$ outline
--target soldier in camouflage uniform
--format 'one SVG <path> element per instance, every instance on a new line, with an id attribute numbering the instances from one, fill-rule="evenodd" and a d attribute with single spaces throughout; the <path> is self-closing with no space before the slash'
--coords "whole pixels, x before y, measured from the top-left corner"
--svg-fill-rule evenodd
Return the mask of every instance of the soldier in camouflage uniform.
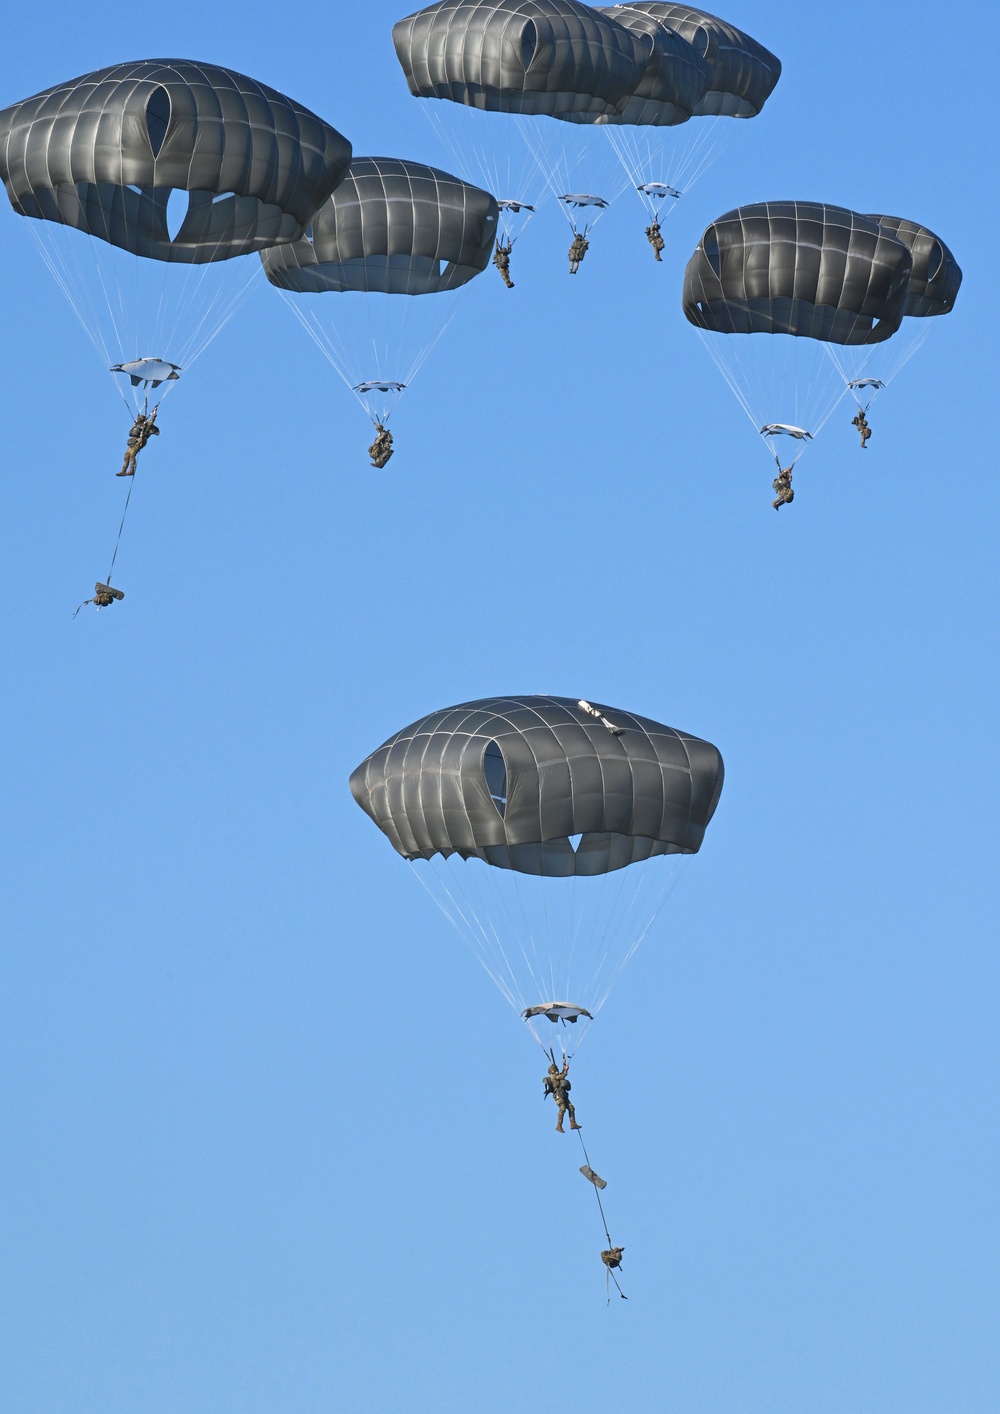
<path id="1" fill-rule="evenodd" d="M 380 423 L 375 421 L 376 436 L 368 451 L 373 466 L 379 469 L 384 468 L 393 454 L 393 441 L 392 434 Z"/>
<path id="2" fill-rule="evenodd" d="M 512 250 L 512 240 L 504 244 L 498 240 L 494 251 L 493 260 L 507 288 L 514 288 L 514 284 L 510 277 L 509 267 Z"/>
<path id="3" fill-rule="evenodd" d="M 589 248 L 589 242 L 583 234 L 576 233 L 569 249 L 568 256 L 570 263 L 570 274 L 576 274 L 580 264 L 584 258 Z"/>
<path id="4" fill-rule="evenodd" d="M 865 411 L 859 407 L 857 415 L 852 420 L 852 424 L 858 429 L 861 439 L 861 446 L 863 450 L 867 448 L 867 442 L 870 438 L 872 434 L 871 429 L 867 421 Z"/>
<path id="5" fill-rule="evenodd" d="M 560 1071 L 554 1062 L 550 1064 L 547 1074 L 544 1078 L 544 1096 L 552 1095 L 558 1107 L 557 1132 L 564 1133 L 563 1124 L 564 1115 L 568 1112 L 571 1130 L 581 1129 L 575 1118 L 575 1109 L 569 1098 L 571 1084 L 568 1079 L 569 1060 L 566 1059 Z"/>
<path id="6" fill-rule="evenodd" d="M 772 485 L 777 494 L 776 498 L 771 504 L 777 511 L 783 504 L 791 504 L 794 499 L 794 491 L 791 486 L 792 476 L 792 467 L 781 469 L 779 464 L 779 472 L 777 477 L 773 480 Z"/>
<path id="7" fill-rule="evenodd" d="M 624 1247 L 613 1247 L 608 1250 L 602 1251 L 601 1256 L 602 1260 L 609 1269 L 620 1268 Z"/>
<path id="8" fill-rule="evenodd" d="M 149 417 L 141 413 L 137 415 L 129 434 L 122 468 L 116 475 L 120 477 L 135 475 L 137 455 L 147 444 L 151 436 L 160 436 L 160 430 L 155 424 L 157 410 L 155 406 Z"/>
<path id="9" fill-rule="evenodd" d="M 662 236 L 659 222 L 655 219 L 652 224 L 645 229 L 645 234 L 654 251 L 654 256 L 657 262 L 661 262 L 661 253 L 665 246 L 665 242 Z"/>

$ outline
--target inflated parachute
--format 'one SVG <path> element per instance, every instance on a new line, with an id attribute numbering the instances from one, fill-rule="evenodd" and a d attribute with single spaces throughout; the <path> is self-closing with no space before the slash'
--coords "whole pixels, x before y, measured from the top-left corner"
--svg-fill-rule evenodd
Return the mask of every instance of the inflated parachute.
<path id="1" fill-rule="evenodd" d="M 295 313 L 376 422 L 382 424 L 455 313 L 449 297 L 484 270 L 490 259 L 497 230 L 497 202 L 491 194 L 427 164 L 386 157 L 355 158 L 343 182 L 317 213 L 304 239 L 261 253 L 268 281 L 291 296 L 340 294 L 345 300 L 323 301 L 324 309 L 304 309 L 302 300 L 289 298 Z M 436 295 L 438 299 L 418 301 L 427 316 L 421 319 L 411 308 L 412 297 Z"/>
<path id="2" fill-rule="evenodd" d="M 624 107 L 614 114 L 581 119 L 605 130 L 603 140 L 609 144 L 657 228 L 646 236 L 659 236 L 659 223 L 673 208 L 674 200 L 690 189 L 712 161 L 722 138 L 716 119 L 756 117 L 780 78 L 781 66 L 777 57 L 748 35 L 716 17 L 679 5 L 636 0 L 632 3 L 601 7 L 601 12 L 647 39 L 651 46 L 645 74 Z M 686 123 L 682 133 L 662 131 Z"/>
<path id="3" fill-rule="evenodd" d="M 393 42 L 411 92 L 416 97 L 444 99 L 483 110 L 515 114 L 559 116 L 571 112 L 597 114 L 614 112 L 625 103 L 644 73 L 649 47 L 602 13 L 574 0 L 442 0 L 400 21 L 393 27 Z"/>
<path id="4" fill-rule="evenodd" d="M 459 169 L 471 167 L 501 201 L 501 240 L 511 245 L 547 195 L 555 195 L 574 232 L 591 224 L 605 207 L 608 197 L 578 164 L 583 148 L 580 137 L 548 120 L 572 115 L 586 120 L 620 111 L 642 78 L 649 58 L 649 37 L 635 34 L 602 12 L 573 0 L 442 0 L 396 23 L 392 38 L 411 93 L 418 98 L 443 100 L 424 109 Z M 602 199 L 582 207 L 561 201 L 568 193 Z"/>
<path id="5" fill-rule="evenodd" d="M 908 219 L 874 214 L 868 217 L 904 244 L 911 253 L 912 265 L 904 311 L 905 317 L 926 317 L 946 314 L 953 309 L 962 280 L 962 272 L 953 254 L 941 239 L 924 226 Z"/>
<path id="6" fill-rule="evenodd" d="M 0 169 L 13 210 L 32 219 L 42 253 L 107 366 L 167 361 L 179 375 L 207 345 L 241 299 L 254 266 L 241 263 L 233 286 L 214 273 L 189 274 L 162 266 L 216 265 L 299 236 L 346 170 L 351 155 L 349 142 L 308 109 L 254 79 L 218 66 L 177 59 L 153 59 L 115 65 L 60 84 L 0 111 Z M 85 242 L 64 227 L 93 239 Z"/>
<path id="7" fill-rule="evenodd" d="M 148 59 L 114 65 L 55 86 L 0 111 L 0 169 L 13 210 L 26 218 L 41 254 L 121 393 L 131 420 L 163 398 L 227 322 L 247 294 L 258 263 L 242 258 L 273 244 L 297 239 L 346 170 L 351 154 L 349 142 L 314 113 L 274 89 L 226 68 L 180 59 Z"/>
<path id="8" fill-rule="evenodd" d="M 682 305 L 687 319 L 706 335 L 703 340 L 748 416 L 776 458 L 775 441 L 787 427 L 811 436 L 797 438 L 798 454 L 826 421 L 845 390 L 841 381 L 824 376 L 830 362 L 820 345 L 866 346 L 880 343 L 898 331 L 905 311 L 912 265 L 910 249 L 892 232 L 870 218 L 841 207 L 816 202 L 784 201 L 759 203 L 737 208 L 711 223 L 686 267 Z"/>
<path id="9" fill-rule="evenodd" d="M 912 264 L 903 310 L 904 322 L 887 349 L 828 349 L 829 355 L 843 382 L 853 395 L 861 412 L 867 413 L 878 394 L 892 382 L 921 346 L 930 331 L 931 318 L 949 313 L 953 309 L 962 280 L 962 272 L 953 254 L 944 242 L 925 226 L 908 219 L 883 215 L 869 215 L 868 219 L 873 221 L 903 244 L 910 252 Z"/>
<path id="10" fill-rule="evenodd" d="M 618 8 L 635 10 L 651 16 L 686 40 L 709 66 L 710 76 L 706 89 L 693 110 L 696 116 L 721 116 L 744 118 L 757 116 L 780 78 L 781 64 L 777 57 L 749 35 L 716 16 L 680 4 L 660 3 L 656 0 L 630 0 L 629 5 Z"/>
<path id="11" fill-rule="evenodd" d="M 555 696 L 511 696 L 479 700 L 432 713 L 393 736 L 354 771 L 350 784 L 355 799 L 405 859 L 418 862 L 420 876 L 506 996 L 546 1048 L 555 1034 L 577 1040 L 600 1007 L 621 968 L 651 926 L 674 879 L 669 860 L 698 852 L 724 782 L 721 756 L 712 744 L 633 713 Z"/>
<path id="12" fill-rule="evenodd" d="M 119 64 L 54 87 L 0 112 L 3 177 L 11 203 L 19 214 L 69 225 L 135 254 L 161 260 L 196 263 L 226 259 L 300 236 L 315 210 L 335 186 L 350 160 L 350 146 L 339 133 L 293 100 L 245 76 L 217 66 L 172 59 Z M 188 210 L 173 237 L 167 225 L 167 199 L 176 191 L 188 193 Z"/>
<path id="13" fill-rule="evenodd" d="M 599 11 L 640 37 L 647 38 L 649 51 L 643 74 L 623 106 L 614 112 L 587 119 L 601 125 L 675 126 L 688 121 L 697 112 L 711 80 L 712 67 L 688 40 L 669 27 L 654 13 L 658 6 L 621 5 L 610 7 L 598 7 Z"/>

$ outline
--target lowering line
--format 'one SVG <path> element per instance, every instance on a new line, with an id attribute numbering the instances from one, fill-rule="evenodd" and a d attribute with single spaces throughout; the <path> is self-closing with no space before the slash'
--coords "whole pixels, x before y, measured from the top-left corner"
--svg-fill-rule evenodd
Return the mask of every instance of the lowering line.
<path id="1" fill-rule="evenodd" d="M 600 1180 L 591 1167 L 582 1132 L 578 1130 L 578 1136 L 585 1159 L 585 1167 L 580 1170 L 593 1185 L 608 1246 L 608 1252 L 613 1253 L 622 1249 L 614 1249 L 600 1195 L 600 1188 L 605 1186 L 604 1180 Z M 608 1304 L 610 1304 L 610 1290 L 609 1279 L 615 1283 L 619 1296 L 623 1299 L 628 1299 L 623 1292 L 613 1268 L 602 1252 L 602 1259 L 605 1263 L 606 1271 L 606 1288 L 608 1292 Z"/>

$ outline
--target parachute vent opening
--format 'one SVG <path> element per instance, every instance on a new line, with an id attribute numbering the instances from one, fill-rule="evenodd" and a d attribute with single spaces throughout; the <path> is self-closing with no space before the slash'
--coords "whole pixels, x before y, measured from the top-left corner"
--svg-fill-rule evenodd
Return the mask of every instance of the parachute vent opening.
<path id="1" fill-rule="evenodd" d="M 536 24 L 530 20 L 525 23 L 521 33 L 521 58 L 524 69 L 528 70 L 534 58 L 538 41 Z"/>
<path id="2" fill-rule="evenodd" d="M 170 241 L 175 240 L 182 227 L 188 213 L 189 201 L 189 193 L 185 190 L 172 187 L 166 202 L 165 220 Z"/>
<path id="3" fill-rule="evenodd" d="M 306 228 L 304 234 L 304 239 L 308 241 L 310 244 L 314 244 L 314 226 L 310 223 Z"/>
<path id="4" fill-rule="evenodd" d="M 161 86 L 155 89 L 148 99 L 145 112 L 146 128 L 154 158 L 158 155 L 165 138 L 171 115 L 171 104 L 169 94 L 166 89 Z"/>
<path id="5" fill-rule="evenodd" d="M 569 842 L 575 854 L 576 853 L 582 840 L 583 836 L 582 834 L 576 834 L 568 837 Z"/>
<path id="6" fill-rule="evenodd" d="M 212 200 L 212 206 L 232 199 L 237 199 L 235 193 L 231 192 L 224 192 L 213 195 Z"/>
<path id="7" fill-rule="evenodd" d="M 505 816 L 507 800 L 507 773 L 505 761 L 499 744 L 495 741 L 490 741 L 484 750 L 483 763 L 484 775 L 491 798 L 501 817 Z"/>

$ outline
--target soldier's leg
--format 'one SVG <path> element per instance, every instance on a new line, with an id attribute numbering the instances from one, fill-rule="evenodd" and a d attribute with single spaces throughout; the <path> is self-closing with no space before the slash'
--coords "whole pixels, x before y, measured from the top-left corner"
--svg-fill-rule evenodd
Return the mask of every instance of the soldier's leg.
<path id="1" fill-rule="evenodd" d="M 558 1111 L 556 1128 L 557 1132 L 563 1133 L 563 1120 L 566 1108 L 565 1102 L 559 1100 L 558 1105 Z"/>

